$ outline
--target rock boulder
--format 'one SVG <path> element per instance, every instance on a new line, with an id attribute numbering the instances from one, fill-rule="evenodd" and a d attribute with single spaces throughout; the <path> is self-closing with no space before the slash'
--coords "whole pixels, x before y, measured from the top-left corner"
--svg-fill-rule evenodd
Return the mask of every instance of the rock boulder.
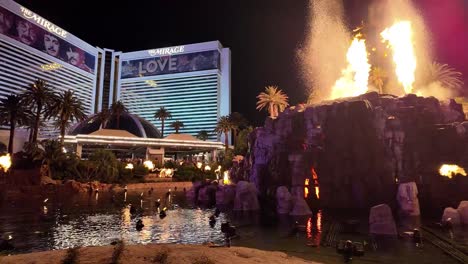
<path id="1" fill-rule="evenodd" d="M 397 232 L 396 225 L 393 217 L 392 212 L 389 206 L 385 204 L 381 204 L 371 208 L 369 218 L 369 231 L 371 234 L 396 236 Z"/>

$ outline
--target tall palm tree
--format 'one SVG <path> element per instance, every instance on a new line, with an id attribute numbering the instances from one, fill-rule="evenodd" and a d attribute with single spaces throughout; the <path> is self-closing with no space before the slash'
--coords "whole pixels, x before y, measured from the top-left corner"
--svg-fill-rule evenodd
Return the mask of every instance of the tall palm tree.
<path id="1" fill-rule="evenodd" d="M 58 95 L 55 101 L 47 112 L 47 116 L 56 117 L 56 125 L 60 130 L 61 139 L 60 140 L 60 145 L 63 146 L 64 139 L 65 133 L 66 128 L 70 125 L 71 122 L 84 120 L 86 117 L 85 111 L 83 106 L 78 98 L 74 96 L 74 92 L 69 90 Z"/>
<path id="2" fill-rule="evenodd" d="M 370 83 L 374 85 L 377 89 L 378 87 L 379 94 L 383 94 L 383 88 L 385 81 L 387 78 L 388 77 L 387 74 L 384 69 L 383 69 L 379 67 L 373 67 L 370 73 L 369 79 Z"/>
<path id="3" fill-rule="evenodd" d="M 23 93 L 24 103 L 28 105 L 34 109 L 33 116 L 34 114 L 34 120 L 31 143 L 36 143 L 37 141 L 38 132 L 41 120 L 41 117 L 45 119 L 49 118 L 45 114 L 50 106 L 55 100 L 56 96 L 52 89 L 44 80 L 39 79 L 26 88 L 28 89 Z"/>
<path id="4" fill-rule="evenodd" d="M 457 71 L 453 68 L 446 64 L 436 63 L 438 62 L 433 62 L 429 68 L 429 76 L 425 79 L 426 86 L 434 82 L 438 82 L 445 88 L 452 90 L 458 90 L 462 89 L 464 84 L 461 73 Z"/>
<path id="5" fill-rule="evenodd" d="M 184 123 L 178 120 L 173 122 L 169 125 L 177 131 L 174 133 L 178 134 L 180 129 L 183 127 L 184 127 Z"/>
<path id="6" fill-rule="evenodd" d="M 261 92 L 257 97 L 258 98 L 257 105 L 256 109 L 261 110 L 266 107 L 272 119 L 277 117 L 279 113 L 283 111 L 288 105 L 288 96 L 281 90 L 276 86 L 265 86 L 265 92 Z"/>
<path id="7" fill-rule="evenodd" d="M 116 121 L 117 129 L 120 129 L 120 118 L 123 112 L 128 112 L 128 110 L 124 104 L 120 101 L 116 101 L 118 102 L 114 102 L 111 106 L 111 109 L 112 115 L 116 117 Z"/>
<path id="8" fill-rule="evenodd" d="M 111 117 L 112 113 L 110 109 L 108 108 L 103 108 L 97 115 L 97 119 L 100 121 L 101 125 L 100 129 L 105 129 Z"/>
<path id="9" fill-rule="evenodd" d="M 205 130 L 200 130 L 197 135 L 196 137 L 201 140 L 206 141 L 208 139 L 209 135 L 209 133 Z"/>
<path id="10" fill-rule="evenodd" d="M 240 113 L 236 112 L 232 112 L 229 116 L 229 120 L 231 121 L 233 128 L 233 133 L 234 137 L 233 146 L 237 139 L 238 133 L 240 129 L 246 127 L 248 124 L 248 122 Z"/>
<path id="11" fill-rule="evenodd" d="M 15 131 L 16 125 L 22 125 L 26 123 L 32 114 L 31 111 L 25 108 L 25 104 L 22 101 L 22 96 L 12 94 L 0 100 L 0 110 L 1 124 L 10 126 L 10 132 L 8 148 L 8 153 L 13 154 L 13 148 Z"/>
<path id="12" fill-rule="evenodd" d="M 172 118 L 172 114 L 164 107 L 161 107 L 155 112 L 154 117 L 157 119 L 161 121 L 161 137 L 164 137 L 164 126 L 165 120 Z"/>
<path id="13" fill-rule="evenodd" d="M 218 121 L 215 130 L 215 132 L 219 134 L 223 134 L 224 132 L 225 140 L 225 144 L 226 152 L 229 146 L 228 135 L 228 133 L 232 130 L 233 130 L 235 126 L 234 126 L 229 118 L 229 116 L 221 116 Z"/>

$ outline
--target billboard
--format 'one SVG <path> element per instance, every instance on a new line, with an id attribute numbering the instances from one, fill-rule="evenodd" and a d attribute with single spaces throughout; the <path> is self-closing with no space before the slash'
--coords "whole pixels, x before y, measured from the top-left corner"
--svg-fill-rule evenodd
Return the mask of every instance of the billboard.
<path id="1" fill-rule="evenodd" d="M 210 50 L 212 51 L 207 51 L 184 54 L 171 55 L 158 57 L 151 57 L 143 59 L 127 60 L 122 62 L 121 79 L 149 76 L 168 74 L 216 69 L 219 69 L 220 61 L 220 55 L 218 50 Z"/>
<path id="2" fill-rule="evenodd" d="M 63 36 L 67 32 L 45 21 L 47 30 L 36 25 L 6 9 L 0 6 L 0 34 L 7 36 L 21 42 L 26 45 L 38 50 L 90 73 L 94 73 L 95 65 L 95 57 L 81 49 L 57 36 L 57 34 Z M 22 8 L 23 14 L 27 18 L 30 11 Z M 36 20 L 35 17 L 28 17 L 34 20 Z"/>

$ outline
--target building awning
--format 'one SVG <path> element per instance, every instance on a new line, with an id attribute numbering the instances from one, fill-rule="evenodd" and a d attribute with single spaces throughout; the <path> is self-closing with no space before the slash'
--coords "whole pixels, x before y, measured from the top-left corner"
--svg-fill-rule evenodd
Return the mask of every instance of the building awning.
<path id="1" fill-rule="evenodd" d="M 107 131 L 110 129 L 105 129 L 105 131 L 99 132 L 99 130 L 91 134 L 66 135 L 63 142 L 69 144 L 92 145 L 101 145 L 106 146 L 110 145 L 115 146 L 123 146 L 161 148 L 165 148 L 166 151 L 175 150 L 179 151 L 184 150 L 190 151 L 199 150 L 205 151 L 210 150 L 224 149 L 224 145 L 220 142 L 204 141 L 192 137 L 190 138 L 186 136 L 182 137 L 167 137 L 162 139 L 158 138 L 143 138 L 137 137 L 128 132 L 129 135 L 113 131 Z"/>

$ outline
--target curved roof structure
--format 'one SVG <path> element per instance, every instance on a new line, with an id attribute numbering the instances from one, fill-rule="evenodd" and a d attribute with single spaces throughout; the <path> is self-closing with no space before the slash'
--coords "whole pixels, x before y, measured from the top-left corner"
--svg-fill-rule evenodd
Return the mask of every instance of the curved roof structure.
<path id="1" fill-rule="evenodd" d="M 68 135 L 79 135 L 77 134 L 87 135 L 92 134 L 101 129 L 110 129 L 117 130 L 117 129 L 126 131 L 138 137 L 143 138 L 160 138 L 161 135 L 158 129 L 149 122 L 142 118 L 136 115 L 124 112 L 120 117 L 120 123 L 117 128 L 117 118 L 114 116 L 109 120 L 104 128 L 102 126 L 102 121 L 98 115 L 93 115 L 89 117 L 77 125 L 69 131 Z"/>

